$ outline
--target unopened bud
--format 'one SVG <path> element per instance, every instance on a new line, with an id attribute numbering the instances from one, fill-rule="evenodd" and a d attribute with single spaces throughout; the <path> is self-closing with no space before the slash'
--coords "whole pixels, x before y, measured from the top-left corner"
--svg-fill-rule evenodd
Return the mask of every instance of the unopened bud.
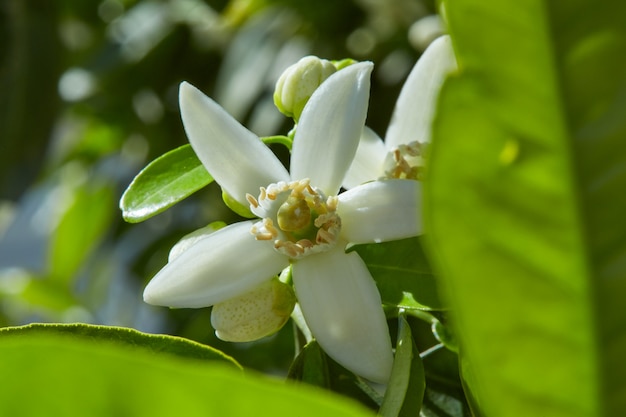
<path id="1" fill-rule="evenodd" d="M 314 56 L 308 56 L 301 59 L 296 63 L 287 68 L 283 73 L 277 82 L 274 94 L 274 102 L 277 108 L 285 115 L 292 118 L 296 121 L 298 120 L 304 107 L 313 93 L 321 83 L 337 70 L 336 66 L 331 62 Z"/>
<path id="2" fill-rule="evenodd" d="M 289 318 L 295 305 L 295 297 L 292 287 L 280 281 L 274 277 L 248 293 L 213 306 L 211 317 L 211 324 L 215 330 L 216 336 L 222 340 L 234 342 L 244 342 L 253 341 L 275 333 L 282 328 Z"/>

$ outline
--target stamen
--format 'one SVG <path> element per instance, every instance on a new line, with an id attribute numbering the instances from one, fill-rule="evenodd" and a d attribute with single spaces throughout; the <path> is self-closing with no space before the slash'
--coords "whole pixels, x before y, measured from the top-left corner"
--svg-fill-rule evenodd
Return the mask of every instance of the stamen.
<path id="1" fill-rule="evenodd" d="M 385 163 L 385 175 L 383 178 L 390 178 L 421 180 L 424 167 L 423 154 L 423 149 L 424 145 L 417 140 L 408 144 L 401 144 L 390 152 L 387 157 Z"/>
<path id="2" fill-rule="evenodd" d="M 251 232 L 257 240 L 273 240 L 276 250 L 293 259 L 298 259 L 311 254 L 326 251 L 333 247 L 337 241 L 341 227 L 341 221 L 336 212 L 339 199 L 335 196 L 325 197 L 323 193 L 310 185 L 309 178 L 288 183 L 280 182 L 261 188 L 258 200 L 251 196 L 246 198 L 256 214 L 263 218 L 251 227 Z"/>
<path id="3" fill-rule="evenodd" d="M 257 199 L 250 194 L 248 193 L 246 193 L 246 198 L 250 205 L 254 207 L 254 208 L 258 208 L 259 206 Z"/>
<path id="4" fill-rule="evenodd" d="M 334 236 L 331 233 L 324 229 L 319 229 L 317 233 L 316 240 L 317 243 L 330 243 L 334 240 Z"/>

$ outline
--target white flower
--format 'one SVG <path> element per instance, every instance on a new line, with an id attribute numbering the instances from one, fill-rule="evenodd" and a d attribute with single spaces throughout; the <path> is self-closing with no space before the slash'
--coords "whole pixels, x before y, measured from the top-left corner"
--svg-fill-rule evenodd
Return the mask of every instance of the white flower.
<path id="1" fill-rule="evenodd" d="M 396 103 L 384 142 L 370 129 L 365 129 L 353 162 L 342 185 L 349 189 L 368 181 L 384 178 L 420 179 L 423 164 L 422 155 L 423 148 L 431 139 L 431 125 L 440 88 L 448 74 L 456 70 L 457 66 L 449 36 L 445 35 L 436 39 L 426 50 L 415 65 L 404 84 Z"/>
<path id="2" fill-rule="evenodd" d="M 228 115 L 221 107 L 190 84 L 182 83 L 180 90 L 180 104 L 183 123 L 191 145 L 207 169 L 226 192 L 241 204 L 249 204 L 252 212 L 261 219 L 235 223 L 198 239 L 166 265 L 145 288 L 144 297 L 147 303 L 175 307 L 203 307 L 213 305 L 247 293 L 291 264 L 294 289 L 308 327 L 328 355 L 351 371 L 375 382 L 387 382 L 393 359 L 389 334 L 378 290 L 364 262 L 356 252 L 344 253 L 347 243 L 377 242 L 415 236 L 422 231 L 416 214 L 421 184 L 415 181 L 392 180 L 371 182 L 338 195 L 342 180 L 354 156 L 367 112 L 371 63 L 359 63 L 334 73 L 316 90 L 303 110 L 294 140 L 291 162 L 291 173 L 287 171 L 271 151 L 253 134 Z"/>

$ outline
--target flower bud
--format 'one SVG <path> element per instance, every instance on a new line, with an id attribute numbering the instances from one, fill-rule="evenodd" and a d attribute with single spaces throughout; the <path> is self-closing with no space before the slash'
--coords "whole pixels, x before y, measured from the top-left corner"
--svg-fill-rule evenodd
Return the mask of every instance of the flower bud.
<path id="1" fill-rule="evenodd" d="M 274 94 L 274 102 L 277 108 L 285 115 L 292 118 L 297 122 L 305 105 L 313 93 L 321 83 L 337 70 L 336 66 L 331 62 L 314 56 L 308 56 L 301 59 L 296 63 L 287 68 L 283 73 L 277 82 Z"/>
<path id="2" fill-rule="evenodd" d="M 295 305 L 295 297 L 292 287 L 280 281 L 276 277 L 263 283 L 253 290 L 241 296 L 217 304 L 212 307 L 211 322 L 217 337 L 224 341 L 239 342 L 253 341 L 272 334 L 280 330 L 289 318 Z"/>

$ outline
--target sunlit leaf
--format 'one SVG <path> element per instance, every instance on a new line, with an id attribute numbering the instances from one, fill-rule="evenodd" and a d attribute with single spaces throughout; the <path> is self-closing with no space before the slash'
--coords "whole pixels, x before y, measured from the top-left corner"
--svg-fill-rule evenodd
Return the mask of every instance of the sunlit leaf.
<path id="1" fill-rule="evenodd" d="M 196 156 L 190 145 L 184 145 L 169 152 L 154 160 L 138 174 L 122 196 L 120 204 L 124 219 L 129 222 L 140 222 L 160 213 L 200 189 L 211 183 L 213 179 Z"/>
<path id="2" fill-rule="evenodd" d="M 44 335 L 70 335 L 76 338 L 97 342 L 113 342 L 127 347 L 140 348 L 159 353 L 168 353 L 183 357 L 207 360 L 219 360 L 239 367 L 236 361 L 216 349 L 187 339 L 166 335 L 158 335 L 145 333 L 129 328 L 110 326 L 93 325 L 80 323 L 68 324 L 43 324 L 36 323 L 24 326 L 4 328 L 0 329 L 0 337 L 20 337 Z"/>
<path id="3" fill-rule="evenodd" d="M 183 358 L 102 340 L 88 340 L 70 335 L 33 334 L 0 338 L 0 371 L 6 384 L 0 394 L 0 414 L 8 416 L 81 415 L 97 417 L 122 415 L 147 416 L 246 416 L 270 414 L 274 416 L 293 416 L 295 409 L 301 417 L 334 416 L 370 416 L 366 409 L 326 392 L 309 388 L 305 386 L 293 387 L 279 381 L 241 372 L 221 362 Z"/>
<path id="4" fill-rule="evenodd" d="M 626 298 L 626 151 L 626 53 L 626 3 L 617 1 L 507 1 L 498 3 L 457 0 L 446 3 L 446 12 L 462 72 L 444 86 L 435 123 L 427 191 L 427 236 L 431 236 L 434 259 L 446 284 L 462 351 L 472 366 L 471 390 L 489 417 L 537 416 L 621 416 L 626 408 L 626 368 L 622 356 L 626 349 L 626 316 L 623 305 Z"/>
<path id="5" fill-rule="evenodd" d="M 356 245 L 349 249 L 357 252 L 365 262 L 377 285 L 382 297 L 383 303 L 407 309 L 443 309 L 444 305 L 438 295 L 437 282 L 422 248 L 420 237 L 401 240 L 374 244 Z"/>

